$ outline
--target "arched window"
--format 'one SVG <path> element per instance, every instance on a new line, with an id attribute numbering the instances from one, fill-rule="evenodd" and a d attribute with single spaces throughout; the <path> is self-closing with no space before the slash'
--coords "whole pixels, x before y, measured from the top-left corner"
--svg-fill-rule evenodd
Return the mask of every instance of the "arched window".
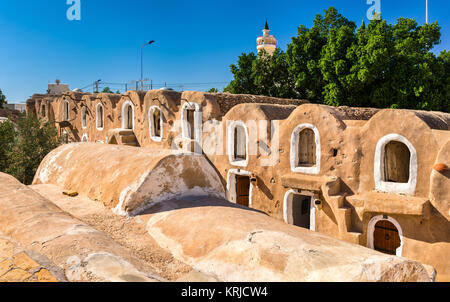
<path id="1" fill-rule="evenodd" d="M 241 125 L 237 125 L 234 129 L 234 149 L 233 156 L 234 161 L 242 160 L 246 160 L 247 156 L 246 147 L 246 139 L 245 128 Z"/>
<path id="2" fill-rule="evenodd" d="M 130 129 L 130 130 L 134 129 L 134 107 L 131 101 L 126 101 L 122 106 L 122 128 L 125 129 Z"/>
<path id="3" fill-rule="evenodd" d="M 185 102 L 182 108 L 182 130 L 183 138 L 185 138 L 193 140 L 200 141 L 201 137 L 202 114 L 201 114 L 199 105 L 195 103 L 191 103 Z"/>
<path id="4" fill-rule="evenodd" d="M 81 111 L 81 125 L 84 130 L 87 126 L 87 107 L 85 106 L 84 105 Z"/>
<path id="5" fill-rule="evenodd" d="M 81 142 L 86 143 L 84 142 L 88 142 L 88 135 L 86 134 L 85 133 L 82 137 Z"/>
<path id="6" fill-rule="evenodd" d="M 44 104 L 42 107 L 42 117 L 44 117 L 45 119 L 46 115 L 46 107 Z"/>
<path id="7" fill-rule="evenodd" d="M 379 140 L 376 147 L 374 163 L 374 175 L 375 189 L 383 192 L 412 195 L 414 194 L 417 182 L 417 155 L 416 150 L 412 144 L 404 137 L 398 134 L 389 134 Z"/>
<path id="8" fill-rule="evenodd" d="M 149 110 L 149 118 L 150 136 L 152 140 L 157 141 L 161 141 L 162 139 L 163 123 L 163 118 L 162 113 L 159 107 L 155 106 L 151 106 Z"/>
<path id="9" fill-rule="evenodd" d="M 62 120 L 65 121 L 69 121 L 70 117 L 70 106 L 68 101 L 66 100 L 63 101 Z"/>
<path id="10" fill-rule="evenodd" d="M 316 150 L 315 135 L 312 129 L 307 128 L 302 130 L 299 134 L 298 145 L 298 158 L 297 167 L 311 167 L 315 166 L 316 162 Z"/>
<path id="11" fill-rule="evenodd" d="M 383 180 L 387 182 L 408 183 L 409 179 L 410 158 L 411 156 L 410 152 L 407 146 L 400 142 L 395 141 L 391 141 L 385 146 L 384 159 L 384 174 Z"/>
<path id="12" fill-rule="evenodd" d="M 104 109 L 102 104 L 100 102 L 97 106 L 96 111 L 96 126 L 98 130 L 103 130 L 104 126 Z"/>
<path id="13" fill-rule="evenodd" d="M 303 124 L 296 127 L 293 132 L 291 138 L 291 150 L 290 155 L 291 169 L 293 172 L 310 174 L 319 174 L 320 172 L 321 155 L 320 142 L 320 137 L 318 129 L 314 126 L 310 124 Z"/>
<path id="14" fill-rule="evenodd" d="M 248 165 L 248 131 L 246 126 L 244 122 L 240 121 L 236 121 L 229 124 L 227 132 L 228 132 L 228 145 L 229 159 L 231 164 L 238 166 L 242 166 L 244 167 Z"/>

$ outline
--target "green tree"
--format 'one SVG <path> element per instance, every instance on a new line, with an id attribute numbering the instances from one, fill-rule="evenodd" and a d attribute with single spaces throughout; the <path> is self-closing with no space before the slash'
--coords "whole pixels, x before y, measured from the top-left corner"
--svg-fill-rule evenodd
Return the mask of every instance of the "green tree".
<path id="1" fill-rule="evenodd" d="M 252 52 L 248 54 L 243 53 L 238 59 L 237 66 L 233 64 L 230 66 L 232 74 L 234 75 L 234 78 L 228 86 L 223 91 L 228 92 L 235 94 L 258 94 L 254 81 L 253 72 L 253 64 L 256 60 L 257 56 Z"/>
<path id="2" fill-rule="evenodd" d="M 212 88 L 206 92 L 210 93 L 217 93 L 220 91 L 216 88 Z"/>
<path id="3" fill-rule="evenodd" d="M 105 87 L 102 92 L 103 93 L 113 93 L 110 88 L 111 87 Z"/>
<path id="4" fill-rule="evenodd" d="M 286 54 L 278 48 L 270 56 L 265 50 L 259 51 L 257 58 L 253 63 L 252 70 L 252 77 L 258 94 L 275 97 L 290 98 L 296 98 L 301 96 L 301 92 L 297 91 L 294 80 L 289 72 L 288 67 L 289 67 L 286 58 Z"/>
<path id="5" fill-rule="evenodd" d="M 336 106 L 374 107 L 379 108 L 401 108 L 442 111 L 449 112 L 450 98 L 449 53 L 445 50 L 437 57 L 431 50 L 440 42 L 441 30 L 437 22 L 419 26 L 414 19 L 399 18 L 396 24 L 390 24 L 380 18 L 372 20 L 367 26 L 363 23 L 359 28 L 351 21 L 339 14 L 335 8 L 331 7 L 322 15 L 317 15 L 311 28 L 302 25 L 298 27 L 297 37 L 293 37 L 285 53 L 278 50 L 271 56 L 243 54 L 239 57 L 237 65 L 230 65 L 234 78 L 226 90 L 232 93 L 245 93 L 290 98 L 306 98 L 312 102 Z"/>
<path id="6" fill-rule="evenodd" d="M 339 69 L 337 73 L 341 75 L 346 66 L 346 59 L 342 60 L 343 51 L 342 47 L 338 47 L 335 54 L 332 47 L 328 48 L 328 52 L 324 49 L 330 39 L 330 34 L 335 41 L 334 45 L 343 42 L 348 43 L 348 31 L 355 28 L 355 24 L 339 14 L 333 6 L 324 12 L 324 16 L 316 15 L 313 27 L 310 29 L 303 25 L 298 28 L 298 36 L 292 38 L 292 42 L 288 45 L 287 52 L 287 60 L 290 72 L 295 80 L 295 84 L 302 93 L 304 97 L 310 100 L 311 102 L 322 103 L 325 87 L 328 83 L 326 77 L 333 79 L 333 74 L 329 73 L 324 75 L 323 71 L 328 70 L 334 66 L 328 61 L 334 57 L 340 61 L 335 64 Z M 332 93 L 336 93 L 335 87 L 332 83 L 327 88 Z M 322 56 L 326 57 L 321 63 Z"/>
<path id="7" fill-rule="evenodd" d="M 15 134 L 14 125 L 8 120 L 0 124 L 0 172 L 6 172 L 6 171 L 8 167 L 8 155 L 11 151 L 14 143 Z"/>
<path id="8" fill-rule="evenodd" d="M 36 171 L 41 162 L 48 153 L 60 145 L 60 141 L 57 137 L 57 131 L 54 125 L 47 123 L 42 126 L 35 114 L 31 114 L 26 117 L 18 121 L 17 131 L 14 143 L 8 155 L 9 166 L 6 171 L 23 183 L 28 185 L 32 183 Z"/>
<path id="9" fill-rule="evenodd" d="M 6 102 L 6 96 L 3 94 L 1 88 L 0 91 L 0 109 L 3 109 Z"/>

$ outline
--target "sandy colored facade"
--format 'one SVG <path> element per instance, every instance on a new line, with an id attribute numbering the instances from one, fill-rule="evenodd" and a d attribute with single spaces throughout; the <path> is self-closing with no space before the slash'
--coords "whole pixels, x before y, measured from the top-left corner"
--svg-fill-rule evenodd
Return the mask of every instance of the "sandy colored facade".
<path id="1" fill-rule="evenodd" d="M 193 151 L 204 155 L 218 174 L 228 201 L 262 211 L 279 220 L 386 253 L 417 260 L 437 268 L 437 280 L 450 280 L 450 175 L 450 114 L 407 110 L 334 107 L 312 104 L 299 100 L 287 100 L 256 96 L 206 93 L 198 92 L 150 91 L 146 93 L 130 92 L 124 95 L 72 93 L 56 97 L 37 95 L 27 102 L 28 112 L 40 113 L 44 104 L 48 107 L 47 112 L 49 118 L 57 122 L 64 119 L 65 103 L 69 102 L 70 120 L 59 127 L 60 133 L 67 132 L 72 142 L 84 141 L 144 147 L 151 150 L 169 149 L 184 153 Z M 103 107 L 103 127 L 98 127 L 99 106 Z M 82 106 L 86 107 L 86 126 L 82 127 L 83 119 Z"/>
<path id="2" fill-rule="evenodd" d="M 385 254 L 321 234 L 283 223 L 259 211 L 229 202 L 225 199 L 224 188 L 220 182 L 220 174 L 208 163 L 203 155 L 179 155 L 180 161 L 174 160 L 172 153 L 163 154 L 155 166 L 154 150 L 124 146 L 101 145 L 92 143 L 76 143 L 65 145 L 51 152 L 42 163 L 33 184 L 28 190 L 34 190 L 49 200 L 45 204 L 42 198 L 36 201 L 32 211 L 44 214 L 40 222 L 47 221 L 47 226 L 59 231 L 57 218 L 62 216 L 61 210 L 92 223 L 89 213 L 96 213 L 96 228 L 102 229 L 115 221 L 121 225 L 112 235 L 115 239 L 119 233 L 136 243 L 137 226 L 131 230 L 126 227 L 120 215 L 107 219 L 97 208 L 105 206 L 110 211 L 114 204 L 104 203 L 110 199 L 110 191 L 118 198 L 125 197 L 122 208 L 132 214 L 125 218 L 142 226 L 145 233 L 138 239 L 140 243 L 155 240 L 160 247 L 170 252 L 175 259 L 201 273 L 202 277 L 215 281 L 237 282 L 312 281 L 340 281 L 363 282 L 373 281 L 424 282 L 434 280 L 435 272 L 433 268 L 412 260 Z M 75 235 L 84 236 L 83 244 L 93 249 L 103 248 L 131 264 L 114 246 L 98 246 L 104 243 L 100 233 L 92 232 L 81 224 L 73 231 L 71 226 L 61 237 L 67 245 Z M 6 223 L 0 224 L 0 229 L 7 227 L 17 230 L 16 239 L 23 241 L 25 236 L 18 230 L 21 225 L 27 227 L 32 219 L 11 221 L 5 218 Z M 60 244 L 63 253 L 49 255 L 59 263 L 70 253 L 76 255 L 84 250 L 79 247 L 67 250 Z M 80 196 L 68 200 L 62 196 L 63 187 L 79 190 Z M 31 231 L 25 227 L 27 237 L 36 241 L 46 228 Z M 155 197 L 155 187 L 168 192 L 175 190 L 178 194 L 167 194 L 162 198 Z M 0 200 L 0 208 L 10 208 L 10 202 L 7 197 Z M 94 262 L 114 267 L 118 263 L 109 263 L 110 258 Z M 102 266 L 93 267 L 88 264 L 87 268 L 98 274 L 102 273 Z M 124 165 L 127 160 L 134 163 L 140 163 L 142 167 Z M 143 203 L 139 211 L 133 214 L 134 205 Z M 85 252 L 80 258 L 87 262 L 92 261 L 91 256 L 85 257 Z M 89 174 L 92 165 L 96 165 L 97 173 Z M 103 154 L 103 161 L 99 162 L 97 152 Z M 136 185 L 125 187 L 124 180 Z M 46 212 L 39 208 L 39 204 L 46 205 Z M 139 271 L 145 274 L 149 270 L 141 267 Z M 143 167 L 150 167 L 151 172 L 139 173 L 148 169 Z M 118 268 L 110 271 L 120 273 L 122 269 Z M 18 217 L 28 213 L 25 208 Z M 18 207 L 23 207 L 23 202 L 16 202 Z M 96 252 L 102 257 L 106 257 L 105 253 Z M 111 163 L 114 173 L 108 170 Z M 120 159 L 122 155 L 126 158 L 122 163 Z M 185 278 L 191 280 L 192 276 L 188 274 Z M 143 276 L 135 272 L 134 277 Z M 52 240 L 47 249 L 54 245 Z M 120 278 L 117 273 L 111 277 Z M 76 166 L 73 162 L 83 162 Z M 169 178 L 172 182 L 163 182 Z M 49 202 L 57 206 L 52 208 Z M 93 198 L 103 203 L 95 202 Z"/>

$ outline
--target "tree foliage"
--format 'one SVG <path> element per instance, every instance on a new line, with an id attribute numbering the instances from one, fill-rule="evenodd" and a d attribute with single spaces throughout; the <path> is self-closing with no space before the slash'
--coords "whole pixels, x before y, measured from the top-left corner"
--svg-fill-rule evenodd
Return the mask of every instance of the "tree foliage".
<path id="1" fill-rule="evenodd" d="M 110 88 L 111 87 L 105 87 L 102 92 L 103 93 L 113 93 Z"/>
<path id="2" fill-rule="evenodd" d="M 8 167 L 8 155 L 11 151 L 14 143 L 15 134 L 14 125 L 8 119 L 7 121 L 0 123 L 0 171 L 6 171 L 7 167 Z"/>
<path id="3" fill-rule="evenodd" d="M 414 19 L 399 18 L 396 24 L 389 24 L 384 20 L 372 20 L 367 26 L 363 23 L 359 28 L 351 21 L 339 14 L 335 8 L 331 7 L 322 15 L 317 15 L 311 28 L 302 25 L 298 27 L 298 33 L 287 47 L 286 53 L 278 49 L 272 57 L 262 53 L 241 54 L 236 65 L 230 65 L 234 78 L 226 90 L 232 93 L 246 93 L 289 98 L 306 98 L 312 102 L 336 106 L 374 107 L 379 108 L 402 108 L 443 111 L 450 112 L 450 78 L 449 65 L 450 53 L 444 50 L 438 57 L 431 51 L 440 41 L 440 28 L 437 22 L 430 24 L 418 25 Z"/>
<path id="4" fill-rule="evenodd" d="M 48 153 L 60 145 L 60 141 L 57 137 L 57 131 L 54 125 L 50 123 L 41 124 L 36 115 L 31 114 L 22 118 L 18 122 L 16 131 L 11 122 L 5 122 L 0 125 L 0 171 L 5 172 L 12 175 L 25 184 L 31 184 L 37 169 L 41 162 Z"/>
<path id="5" fill-rule="evenodd" d="M 6 96 L 3 94 L 1 88 L 0 91 L 0 109 L 3 109 L 6 102 Z"/>

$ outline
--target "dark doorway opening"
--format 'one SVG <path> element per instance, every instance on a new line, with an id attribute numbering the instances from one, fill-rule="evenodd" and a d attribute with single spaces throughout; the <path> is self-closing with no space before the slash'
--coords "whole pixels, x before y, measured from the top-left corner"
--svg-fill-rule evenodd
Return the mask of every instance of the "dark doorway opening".
<path id="1" fill-rule="evenodd" d="M 311 204 L 312 198 L 311 196 L 307 196 L 296 194 L 292 195 L 292 209 L 293 225 L 308 229 L 310 229 L 311 225 Z"/>
<path id="2" fill-rule="evenodd" d="M 236 175 L 236 203 L 243 206 L 248 207 L 249 207 L 250 203 L 250 177 L 248 176 L 244 176 Z"/>
<path id="3" fill-rule="evenodd" d="M 193 139 L 195 139 L 195 110 L 189 109 L 186 111 L 187 125 L 188 128 L 187 131 L 188 138 Z"/>

